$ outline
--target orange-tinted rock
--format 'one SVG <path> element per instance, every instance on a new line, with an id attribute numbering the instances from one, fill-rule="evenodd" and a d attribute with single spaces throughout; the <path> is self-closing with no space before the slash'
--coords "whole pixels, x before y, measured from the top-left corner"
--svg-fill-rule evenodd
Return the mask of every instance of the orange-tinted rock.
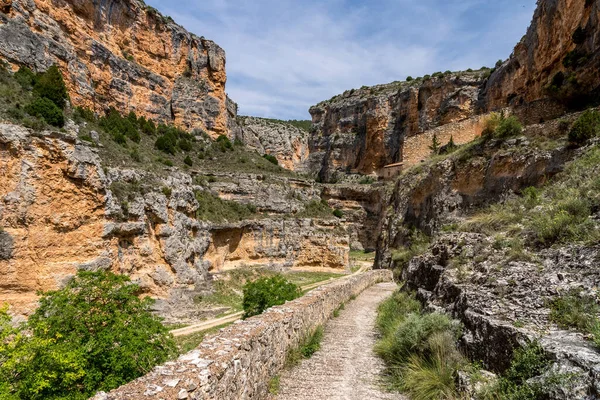
<path id="1" fill-rule="evenodd" d="M 65 77 L 73 105 L 87 107 L 99 112 L 113 106 L 125 114 L 132 111 L 157 121 L 172 123 L 190 130 L 202 129 L 214 136 L 227 133 L 225 52 L 211 40 L 193 35 L 139 0 L 113 0 L 106 2 L 94 2 L 79 0 L 37 0 L 33 1 L 15 0 L 10 15 L 0 14 L 0 57 L 15 65 L 26 65 L 39 72 L 57 63 Z"/>

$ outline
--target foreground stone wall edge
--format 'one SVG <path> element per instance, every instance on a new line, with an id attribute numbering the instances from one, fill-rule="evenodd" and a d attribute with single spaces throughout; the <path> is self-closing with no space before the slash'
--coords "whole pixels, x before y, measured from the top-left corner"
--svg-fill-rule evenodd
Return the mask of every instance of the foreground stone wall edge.
<path id="1" fill-rule="evenodd" d="M 141 399 L 232 399 L 263 398 L 268 394 L 268 381 L 283 369 L 287 352 L 298 346 L 302 339 L 328 320 L 335 309 L 373 284 L 392 280 L 392 272 L 388 270 L 377 270 L 343 279 L 317 289 L 298 299 L 268 310 L 263 314 L 237 323 L 208 338 L 195 350 L 181 356 L 176 360 L 155 368 L 151 373 L 109 393 L 99 393 L 92 400 Z"/>

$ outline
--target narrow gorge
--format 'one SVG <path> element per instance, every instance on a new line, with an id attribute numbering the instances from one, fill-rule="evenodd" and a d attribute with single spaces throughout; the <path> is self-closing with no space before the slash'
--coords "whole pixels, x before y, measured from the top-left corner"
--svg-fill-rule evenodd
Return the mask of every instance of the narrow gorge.
<path id="1" fill-rule="evenodd" d="M 0 323 L 0 363 L 10 367 L 9 347 L 38 334 L 34 328 L 17 332 L 19 324 L 37 321 L 48 294 L 64 290 L 82 273 L 111 273 L 128 278 L 137 289 L 136 295 L 168 331 L 208 324 L 180 342 L 167 363 L 135 372 L 134 378 L 89 389 L 85 372 L 71 373 L 79 397 L 53 397 L 63 378 L 44 377 L 35 398 L 154 399 L 338 398 L 414 396 L 409 389 L 390 383 L 401 366 L 389 362 L 381 348 L 385 333 L 381 315 L 387 303 L 407 295 L 419 307 L 405 314 L 442 315 L 460 327 L 450 346 L 460 355 L 460 366 L 451 370 L 448 399 L 594 399 L 600 397 L 600 298 L 597 291 L 600 280 L 600 151 L 600 3 L 596 0 L 539 0 L 531 24 L 509 58 L 490 68 L 444 72 L 346 91 L 309 108 L 312 121 L 284 120 L 238 115 L 238 105 L 227 94 L 226 52 L 215 42 L 192 33 L 140 0 L 0 0 Z M 299 297 L 241 321 L 250 282 L 282 277 L 295 284 Z M 521 397 L 507 389 L 519 353 L 534 343 L 548 364 L 519 384 L 536 395 Z M 352 343 L 354 328 L 367 349 L 357 346 L 352 357 L 368 360 L 370 381 L 352 393 L 342 343 Z M 325 325 L 322 351 L 296 369 L 289 366 L 289 355 Z M 315 389 L 296 391 L 299 382 L 332 363 L 342 377 L 315 383 Z M 0 398 L 25 399 L 11 382 L 0 380 Z M 496 393 L 485 397 L 475 376 L 489 378 Z M 74 368 L 52 359 L 55 370 Z M 41 347 L 61 342 L 58 334 Z M 349 313 L 330 321 L 348 305 Z"/>

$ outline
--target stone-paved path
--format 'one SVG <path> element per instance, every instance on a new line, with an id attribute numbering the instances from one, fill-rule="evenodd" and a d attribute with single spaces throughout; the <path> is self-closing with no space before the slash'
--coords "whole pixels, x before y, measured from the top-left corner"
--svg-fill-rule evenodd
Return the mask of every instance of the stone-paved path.
<path id="1" fill-rule="evenodd" d="M 330 320 L 325 327 L 324 337 L 319 351 L 296 367 L 281 374 L 279 393 L 276 400 L 347 400 L 406 399 L 400 395 L 386 392 L 380 388 L 380 375 L 384 364 L 373 352 L 376 335 L 374 324 L 378 304 L 390 295 L 398 287 L 392 283 L 382 283 L 367 289 L 353 301 L 348 303 L 337 318 Z"/>

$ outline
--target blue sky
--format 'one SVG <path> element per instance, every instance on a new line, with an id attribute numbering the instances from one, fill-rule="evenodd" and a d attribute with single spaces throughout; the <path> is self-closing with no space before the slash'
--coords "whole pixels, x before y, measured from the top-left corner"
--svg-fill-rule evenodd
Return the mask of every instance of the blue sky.
<path id="1" fill-rule="evenodd" d="M 191 32 L 213 40 L 226 50 L 227 58 L 227 93 L 240 105 L 240 114 L 285 119 L 309 119 L 308 107 L 345 90 L 403 79 L 409 75 L 414 77 L 441 71 L 493 66 L 498 59 L 506 59 L 529 25 L 535 8 L 535 0 L 325 0 L 145 0 L 148 4 L 169 15 Z"/>

